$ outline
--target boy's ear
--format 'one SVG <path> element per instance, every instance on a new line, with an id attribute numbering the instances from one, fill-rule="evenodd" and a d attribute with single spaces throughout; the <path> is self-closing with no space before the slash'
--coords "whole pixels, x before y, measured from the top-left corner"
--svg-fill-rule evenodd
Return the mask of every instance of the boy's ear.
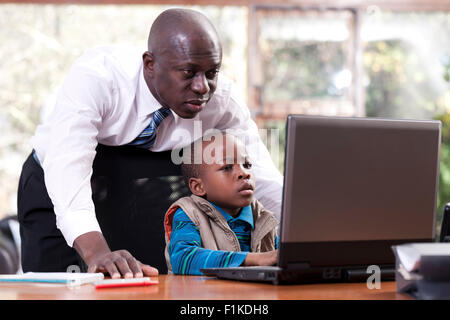
<path id="1" fill-rule="evenodd" d="M 190 178 L 189 181 L 189 187 L 191 191 L 193 194 L 201 197 L 205 195 L 206 194 L 206 190 L 205 192 L 202 181 L 200 178 Z"/>

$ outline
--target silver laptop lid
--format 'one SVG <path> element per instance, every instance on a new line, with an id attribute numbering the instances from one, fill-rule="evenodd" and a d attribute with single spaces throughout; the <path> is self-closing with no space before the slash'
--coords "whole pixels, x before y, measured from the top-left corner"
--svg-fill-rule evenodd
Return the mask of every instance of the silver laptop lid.
<path id="1" fill-rule="evenodd" d="M 433 239 L 435 234 L 435 215 L 438 179 L 441 123 L 437 121 L 393 120 L 369 118 L 350 118 L 290 115 L 287 122 L 287 138 L 281 234 L 281 241 L 287 243 L 361 241 L 404 239 L 408 240 Z"/>

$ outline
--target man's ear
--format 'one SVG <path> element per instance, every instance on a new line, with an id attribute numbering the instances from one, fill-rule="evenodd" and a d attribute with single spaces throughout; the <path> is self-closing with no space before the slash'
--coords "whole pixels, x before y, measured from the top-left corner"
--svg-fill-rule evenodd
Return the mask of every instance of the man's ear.
<path id="1" fill-rule="evenodd" d="M 143 61 L 144 71 L 148 76 L 152 77 L 154 72 L 154 64 L 155 62 L 154 57 L 152 53 L 148 51 L 145 51 L 143 55 Z"/>
<path id="2" fill-rule="evenodd" d="M 189 187 L 191 191 L 193 194 L 201 197 L 205 195 L 206 194 L 206 190 L 205 192 L 204 187 L 201 179 L 199 178 L 190 178 L 189 183 Z"/>

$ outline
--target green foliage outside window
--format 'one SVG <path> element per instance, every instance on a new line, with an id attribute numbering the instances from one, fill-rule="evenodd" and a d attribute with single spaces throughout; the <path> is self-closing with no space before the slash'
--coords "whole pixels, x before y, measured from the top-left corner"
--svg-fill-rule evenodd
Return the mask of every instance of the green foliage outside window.
<path id="1" fill-rule="evenodd" d="M 366 89 L 366 108 L 367 116 L 371 117 L 421 119 L 436 119 L 442 121 L 442 137 L 437 214 L 437 231 L 440 232 L 440 225 L 444 205 L 450 201 L 450 114 L 447 109 L 449 91 L 443 90 L 435 85 L 436 80 L 426 67 L 426 63 L 420 59 L 415 51 L 403 41 L 399 40 L 370 42 L 366 49 L 364 57 L 366 72 L 371 82 Z M 440 66 L 445 70 L 442 75 L 448 83 L 450 62 Z"/>

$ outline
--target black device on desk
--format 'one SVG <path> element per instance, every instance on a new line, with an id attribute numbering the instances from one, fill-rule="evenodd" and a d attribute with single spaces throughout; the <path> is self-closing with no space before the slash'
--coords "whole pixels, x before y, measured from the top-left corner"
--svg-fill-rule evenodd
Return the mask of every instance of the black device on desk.
<path id="1" fill-rule="evenodd" d="M 441 126 L 440 121 L 425 121 L 290 115 L 287 121 L 283 197 L 278 264 L 272 267 L 209 268 L 200 270 L 206 275 L 230 279 L 271 282 L 275 284 L 283 283 L 365 281 L 370 275 L 367 271 L 368 266 L 373 265 L 380 267 L 382 279 L 395 279 L 395 257 L 390 247 L 409 242 L 429 242 L 435 239 L 435 215 L 438 180 Z"/>
<path id="2" fill-rule="evenodd" d="M 443 216 L 442 221 L 440 235 L 440 242 L 450 242 L 450 203 L 447 203 L 444 208 Z"/>

